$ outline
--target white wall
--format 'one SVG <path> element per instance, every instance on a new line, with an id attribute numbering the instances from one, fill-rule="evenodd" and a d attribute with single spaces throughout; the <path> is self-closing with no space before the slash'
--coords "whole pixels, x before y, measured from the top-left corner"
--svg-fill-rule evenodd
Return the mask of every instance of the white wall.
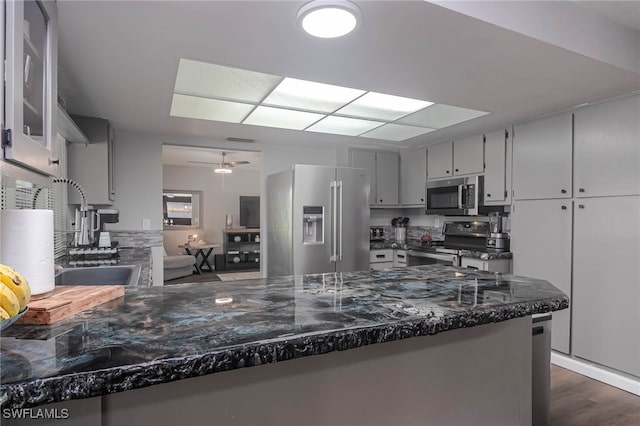
<path id="1" fill-rule="evenodd" d="M 225 226 L 225 214 L 233 214 L 234 227 L 239 227 L 239 195 L 259 196 L 261 185 L 261 171 L 244 169 L 238 167 L 233 169 L 233 173 L 228 175 L 215 174 L 210 167 L 163 166 L 163 185 L 165 189 L 176 190 L 203 191 L 201 229 L 177 230 L 165 230 L 163 236 L 165 248 L 170 255 L 181 253 L 177 245 L 186 243 L 188 235 L 195 234 L 206 242 L 223 244 L 222 231 Z M 222 253 L 222 248 L 214 249 L 214 253 Z"/>
<path id="2" fill-rule="evenodd" d="M 117 132 L 114 151 L 115 183 L 116 199 L 112 207 L 120 210 L 119 223 L 109 225 L 109 230 L 142 230 L 142 219 L 150 219 L 151 230 L 162 230 L 162 141 L 156 136 L 144 134 L 124 132 Z"/>

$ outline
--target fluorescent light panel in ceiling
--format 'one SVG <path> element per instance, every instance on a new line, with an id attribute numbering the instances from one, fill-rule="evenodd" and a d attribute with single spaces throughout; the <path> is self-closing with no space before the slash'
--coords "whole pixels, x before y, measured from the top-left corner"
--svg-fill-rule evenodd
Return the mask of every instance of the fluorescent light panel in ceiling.
<path id="1" fill-rule="evenodd" d="M 400 141 L 488 114 L 484 112 L 391 95 L 261 73 L 185 59 L 181 59 L 178 68 L 170 116 L 192 118 L 334 134 Z"/>
<path id="2" fill-rule="evenodd" d="M 334 134 L 353 136 L 357 136 L 361 134 L 384 124 L 384 122 L 333 116 L 328 116 L 307 129 L 309 131 Z"/>

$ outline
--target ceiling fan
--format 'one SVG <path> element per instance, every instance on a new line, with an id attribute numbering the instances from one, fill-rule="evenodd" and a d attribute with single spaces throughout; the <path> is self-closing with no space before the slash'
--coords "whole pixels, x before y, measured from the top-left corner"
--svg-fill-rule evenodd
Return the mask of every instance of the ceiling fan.
<path id="1" fill-rule="evenodd" d="M 218 165 L 214 170 L 215 173 L 227 174 L 232 172 L 231 168 L 238 165 L 249 164 L 249 161 L 237 161 L 225 162 L 225 158 L 226 152 L 221 152 L 222 159 L 220 163 L 215 162 L 195 161 L 187 161 L 190 163 L 209 164 Z"/>

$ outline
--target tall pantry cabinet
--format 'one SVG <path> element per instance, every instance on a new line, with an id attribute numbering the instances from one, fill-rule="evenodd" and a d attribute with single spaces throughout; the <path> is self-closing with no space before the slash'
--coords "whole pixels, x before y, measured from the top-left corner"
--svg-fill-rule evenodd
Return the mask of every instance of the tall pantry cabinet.
<path id="1" fill-rule="evenodd" d="M 552 349 L 629 374 L 640 376 L 640 255 L 640 127 L 637 116 L 640 112 L 640 96 L 634 95 L 530 122 L 514 126 L 512 241 L 515 274 L 545 278 L 571 296 L 571 309 L 553 314 Z M 540 140 L 539 150 L 549 149 L 559 157 L 549 158 L 549 152 L 536 154 L 535 142 Z M 537 169 L 544 179 L 525 173 Z M 557 177 L 557 182 L 548 179 L 549 174 Z M 568 177 L 561 165 L 572 172 Z M 550 140 L 555 140 L 555 146 L 548 145 Z"/>

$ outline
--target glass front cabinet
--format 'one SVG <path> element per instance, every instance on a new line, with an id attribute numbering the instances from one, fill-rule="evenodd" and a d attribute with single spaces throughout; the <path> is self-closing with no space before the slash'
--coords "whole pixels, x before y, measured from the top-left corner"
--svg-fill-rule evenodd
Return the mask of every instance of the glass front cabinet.
<path id="1" fill-rule="evenodd" d="M 5 118 L 2 139 L 4 159 L 24 166 L 46 175 L 54 175 L 57 171 L 58 157 L 57 153 L 55 129 L 57 105 L 57 10 L 54 0 L 34 0 L 18 1 L 10 0 L 5 2 L 5 50 L 6 78 L 4 104 Z"/>

